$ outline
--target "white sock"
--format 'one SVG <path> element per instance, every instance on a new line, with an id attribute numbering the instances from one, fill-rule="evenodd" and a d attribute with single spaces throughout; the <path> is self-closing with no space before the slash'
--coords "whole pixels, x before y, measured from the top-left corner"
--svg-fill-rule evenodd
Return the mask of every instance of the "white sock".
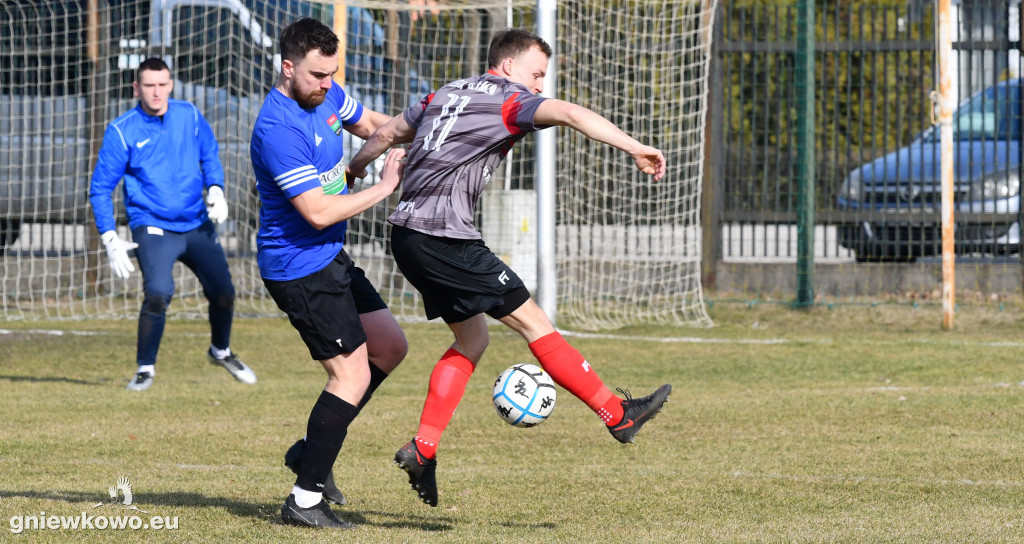
<path id="1" fill-rule="evenodd" d="M 222 359 L 228 357 L 231 353 L 230 347 L 222 350 L 211 345 L 210 351 L 215 358 Z"/>
<path id="2" fill-rule="evenodd" d="M 308 491 L 297 486 L 294 486 L 291 493 L 295 496 L 295 503 L 301 508 L 310 508 L 320 503 L 322 499 L 322 493 L 316 492 Z"/>
<path id="3" fill-rule="evenodd" d="M 149 364 L 151 365 L 139 365 L 137 373 L 147 372 L 151 374 L 151 375 L 155 375 L 155 365 Z"/>

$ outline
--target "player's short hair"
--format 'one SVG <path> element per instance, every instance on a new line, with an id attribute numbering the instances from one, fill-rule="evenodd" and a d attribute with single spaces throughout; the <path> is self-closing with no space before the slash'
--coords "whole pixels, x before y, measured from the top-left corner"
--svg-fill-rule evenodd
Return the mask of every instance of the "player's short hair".
<path id="1" fill-rule="evenodd" d="M 338 52 L 339 39 L 332 29 L 316 19 L 306 17 L 297 20 L 290 24 L 281 31 L 279 42 L 280 42 L 282 60 L 298 61 L 305 57 L 310 50 L 317 49 L 324 55 L 332 55 Z"/>
<path id="2" fill-rule="evenodd" d="M 537 46 L 549 59 L 553 53 L 551 47 L 541 38 L 537 35 L 521 29 L 510 29 L 497 33 L 490 42 L 488 53 L 489 68 L 497 68 L 502 61 L 507 58 L 513 58 L 528 51 L 532 47 Z"/>
<path id="3" fill-rule="evenodd" d="M 160 57 L 151 57 L 141 62 L 137 70 L 136 77 L 136 81 L 141 81 L 141 73 L 144 71 L 161 71 L 165 70 L 171 72 L 168 66 Z"/>

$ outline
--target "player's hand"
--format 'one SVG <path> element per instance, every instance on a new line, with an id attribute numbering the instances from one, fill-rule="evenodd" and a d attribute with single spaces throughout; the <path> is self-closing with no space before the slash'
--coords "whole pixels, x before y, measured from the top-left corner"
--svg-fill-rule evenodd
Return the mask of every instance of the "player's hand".
<path id="1" fill-rule="evenodd" d="M 406 149 L 400 148 L 393 148 L 387 153 L 381 176 L 381 182 L 393 192 L 399 185 L 403 175 L 405 164 L 403 160 L 406 154 Z"/>
<path id="2" fill-rule="evenodd" d="M 353 179 L 361 179 L 366 177 L 368 173 L 365 168 L 358 172 L 353 171 L 349 166 L 347 166 L 345 171 L 346 175 L 346 179 L 351 187 Z"/>
<path id="3" fill-rule="evenodd" d="M 659 180 L 665 175 L 666 169 L 666 161 L 664 156 L 660 150 L 649 146 L 643 146 L 631 154 L 635 163 L 637 168 L 644 173 L 649 175 L 653 175 L 655 182 Z"/>
<path id="4" fill-rule="evenodd" d="M 222 188 L 215 185 L 208 188 L 206 201 L 208 205 L 207 209 L 210 220 L 217 224 L 222 223 L 228 218 L 228 206 Z"/>
<path id="5" fill-rule="evenodd" d="M 116 277 L 126 280 L 135 269 L 126 251 L 139 247 L 137 243 L 124 241 L 119 238 L 114 230 L 110 230 L 101 234 L 101 239 L 106 249 L 110 266 L 113 273 Z"/>

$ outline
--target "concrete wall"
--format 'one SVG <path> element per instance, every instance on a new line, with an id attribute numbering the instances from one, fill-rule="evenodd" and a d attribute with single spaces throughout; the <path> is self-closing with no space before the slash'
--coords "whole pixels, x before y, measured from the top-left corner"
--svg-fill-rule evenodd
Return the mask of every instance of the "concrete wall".
<path id="1" fill-rule="evenodd" d="M 930 261 L 915 263 L 864 263 L 816 264 L 814 271 L 814 290 L 816 298 L 855 297 L 869 297 L 878 298 L 890 295 L 905 296 L 909 294 L 933 294 L 942 287 L 941 262 Z M 782 298 L 796 296 L 796 263 L 719 263 L 714 291 L 721 293 L 759 294 Z M 966 262 L 957 264 L 955 279 L 957 291 L 981 292 L 987 295 L 1016 294 L 1021 292 L 1021 266 L 1019 262 Z"/>

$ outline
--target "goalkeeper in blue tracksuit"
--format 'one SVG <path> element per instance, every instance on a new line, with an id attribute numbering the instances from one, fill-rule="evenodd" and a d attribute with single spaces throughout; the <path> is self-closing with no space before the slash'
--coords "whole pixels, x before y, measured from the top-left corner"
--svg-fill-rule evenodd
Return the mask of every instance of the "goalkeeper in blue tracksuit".
<path id="1" fill-rule="evenodd" d="M 229 349 L 235 294 L 226 258 L 212 222 L 221 223 L 228 217 L 228 206 L 223 192 L 224 174 L 218 159 L 218 146 L 211 128 L 196 107 L 188 102 L 169 98 L 173 84 L 168 66 L 159 58 L 149 58 L 139 66 L 133 88 L 139 105 L 108 124 L 90 184 L 90 202 L 113 275 L 126 280 L 135 269 L 127 252 L 134 248 L 143 279 L 144 297 L 139 317 L 136 359 L 138 368 L 127 389 L 144 390 L 152 386 L 159 345 L 163 334 L 166 311 L 174 293 L 173 265 L 179 260 L 195 273 L 209 302 L 211 345 L 207 352 L 209 362 L 225 367 L 237 380 L 251 385 L 257 381 L 254 372 Z M 112 193 L 123 178 L 125 203 L 133 242 L 124 241 L 117 235 Z"/>

